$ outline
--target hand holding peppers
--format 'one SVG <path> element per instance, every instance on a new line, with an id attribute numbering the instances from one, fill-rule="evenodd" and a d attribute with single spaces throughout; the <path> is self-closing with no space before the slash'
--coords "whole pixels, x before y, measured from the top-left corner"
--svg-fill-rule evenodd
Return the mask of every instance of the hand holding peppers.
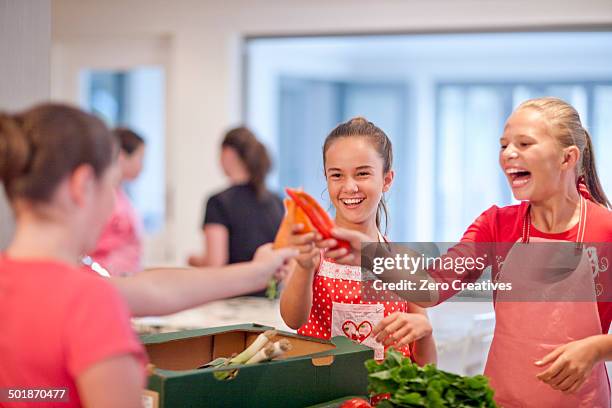
<path id="1" fill-rule="evenodd" d="M 296 232 L 304 234 L 309 233 L 313 233 L 316 231 L 309 219 L 302 209 L 296 205 L 295 201 L 289 198 L 284 199 L 285 211 L 285 215 L 275 237 L 274 248 L 280 248 L 292 246 L 291 236 Z M 301 226 L 301 228 L 296 228 L 296 226 Z"/>
<path id="2" fill-rule="evenodd" d="M 362 242 L 369 242 L 372 240 L 366 235 L 359 231 L 336 227 L 331 230 L 332 238 L 316 242 L 317 247 L 326 250 L 325 257 L 333 260 L 337 263 L 351 265 L 360 266 L 361 262 L 361 246 Z M 339 242 L 345 242 L 349 243 L 348 248 L 345 246 L 339 247 L 336 243 Z"/>
<path id="3" fill-rule="evenodd" d="M 331 230 L 336 227 L 334 223 L 327 213 L 317 202 L 313 197 L 302 191 L 287 188 L 286 191 L 291 199 L 285 200 L 285 204 L 287 211 L 276 237 L 275 242 L 275 247 L 281 247 L 288 246 L 290 241 L 290 236 L 293 232 L 293 225 L 302 224 L 304 228 L 299 232 L 303 233 L 318 232 L 321 239 L 326 240 L 333 238 Z M 342 240 L 336 240 L 336 246 L 332 249 L 344 248 L 348 251 L 350 248 L 350 242 Z"/>

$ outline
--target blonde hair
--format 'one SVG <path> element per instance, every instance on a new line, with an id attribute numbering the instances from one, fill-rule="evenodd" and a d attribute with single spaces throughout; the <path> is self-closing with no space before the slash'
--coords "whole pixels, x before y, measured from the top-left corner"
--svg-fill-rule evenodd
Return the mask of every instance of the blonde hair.
<path id="1" fill-rule="evenodd" d="M 596 170 L 595 159 L 591 138 L 588 132 L 583 126 L 578 113 L 575 108 L 568 103 L 558 98 L 552 97 L 542 97 L 528 100 L 522 103 L 517 107 L 516 111 L 524 109 L 533 109 L 539 112 L 546 118 L 554 136 L 562 147 L 576 146 L 580 152 L 580 156 L 576 168 L 576 175 L 577 181 L 584 177 L 584 182 L 593 200 L 598 203 L 606 207 L 610 208 L 610 203 L 603 189 Z"/>

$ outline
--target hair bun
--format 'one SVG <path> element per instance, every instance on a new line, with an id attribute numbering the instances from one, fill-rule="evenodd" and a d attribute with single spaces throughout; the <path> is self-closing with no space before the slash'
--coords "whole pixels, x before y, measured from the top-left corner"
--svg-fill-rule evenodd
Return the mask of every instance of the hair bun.
<path id="1" fill-rule="evenodd" d="M 18 178 L 22 176 L 26 169 L 31 150 L 26 135 L 15 116 L 4 113 L 0 113 L 0 178 L 8 190 L 13 182 Z"/>
<path id="2" fill-rule="evenodd" d="M 347 122 L 353 125 L 360 125 L 364 126 L 372 123 L 365 118 L 366 117 L 361 116 L 357 116 L 352 118 Z"/>

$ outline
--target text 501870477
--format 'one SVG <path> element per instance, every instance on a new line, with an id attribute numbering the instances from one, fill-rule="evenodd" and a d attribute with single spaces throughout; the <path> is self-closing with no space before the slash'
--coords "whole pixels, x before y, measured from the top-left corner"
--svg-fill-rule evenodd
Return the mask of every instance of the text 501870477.
<path id="1" fill-rule="evenodd" d="M 37 402 L 35 401 L 44 402 L 65 402 L 69 400 L 68 389 L 66 388 L 39 388 L 7 387 L 5 388 L 0 388 L 0 402 L 11 402 L 24 401 Z"/>

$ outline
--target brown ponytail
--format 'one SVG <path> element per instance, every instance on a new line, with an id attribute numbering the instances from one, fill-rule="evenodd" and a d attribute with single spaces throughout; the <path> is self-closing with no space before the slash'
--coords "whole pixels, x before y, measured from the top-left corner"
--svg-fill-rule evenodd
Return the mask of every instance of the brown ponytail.
<path id="1" fill-rule="evenodd" d="M 271 167 L 271 160 L 264 145 L 258 141 L 256 137 L 252 131 L 245 127 L 239 127 L 229 131 L 225 136 L 221 147 L 229 147 L 234 149 L 246 167 L 249 174 L 249 184 L 255 191 L 258 198 L 263 198 L 267 192 L 265 185 L 265 178 Z"/>
<path id="2" fill-rule="evenodd" d="M 37 106 L 17 114 L 0 113 L 0 177 L 9 199 L 24 198 L 32 201 L 41 202 L 49 200 L 59 183 L 69 174 L 80 165 L 87 164 L 92 167 L 96 176 L 100 177 L 113 160 L 114 142 L 109 131 L 101 120 L 76 108 L 64 105 L 47 103 Z"/>
<path id="3" fill-rule="evenodd" d="M 583 152 L 581 175 L 584 177 L 584 181 L 593 200 L 598 203 L 608 208 L 611 207 L 610 202 L 606 195 L 600 182 L 596 168 L 595 157 L 592 144 L 592 140 L 589 133 L 586 129 L 583 129 L 585 134 L 586 142 Z"/>
<path id="4" fill-rule="evenodd" d="M 30 145 L 26 138 L 26 134 L 22 130 L 18 122 L 16 117 L 4 113 L 0 113 L 0 180 L 3 184 L 7 192 L 11 190 L 12 182 L 20 177 L 26 169 L 27 164 L 30 156 Z"/>

